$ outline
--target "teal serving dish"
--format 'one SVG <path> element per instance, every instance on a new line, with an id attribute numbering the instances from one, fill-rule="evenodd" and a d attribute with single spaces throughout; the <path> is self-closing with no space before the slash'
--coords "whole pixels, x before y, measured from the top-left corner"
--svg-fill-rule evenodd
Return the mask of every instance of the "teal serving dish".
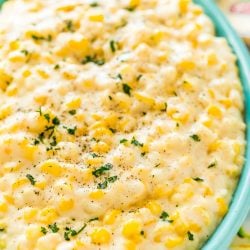
<path id="1" fill-rule="evenodd" d="M 237 58 L 237 62 L 244 93 L 245 109 L 245 121 L 247 125 L 246 137 L 247 143 L 245 155 L 246 159 L 244 167 L 242 171 L 240 179 L 232 199 L 229 210 L 225 217 L 210 238 L 201 249 L 204 250 L 227 250 L 240 227 L 243 223 L 250 209 L 250 54 L 246 47 L 217 6 L 214 0 L 194 0 L 194 2 L 202 7 L 206 13 L 212 20 L 215 26 L 217 36 L 226 38 Z M 0 0 L 0 7 L 5 1 L 7 0 Z"/>
<path id="2" fill-rule="evenodd" d="M 227 250 L 240 227 L 243 223 L 250 209 L 250 56 L 249 52 L 244 44 L 223 14 L 218 8 L 214 0 L 194 0 L 194 2 L 201 6 L 209 17 L 211 18 L 215 26 L 217 36 L 225 37 L 237 57 L 237 62 L 239 70 L 239 75 L 243 86 L 245 106 L 245 122 L 247 126 L 246 137 L 247 145 L 245 155 L 246 158 L 245 165 L 242 171 L 240 179 L 232 199 L 229 210 L 225 217 L 210 238 L 202 248 L 202 250 Z"/>

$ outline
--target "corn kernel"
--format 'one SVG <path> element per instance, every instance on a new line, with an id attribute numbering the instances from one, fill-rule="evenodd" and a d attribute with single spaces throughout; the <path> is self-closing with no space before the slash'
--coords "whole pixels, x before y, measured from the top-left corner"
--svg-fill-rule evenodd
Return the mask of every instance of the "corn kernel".
<path id="1" fill-rule="evenodd" d="M 142 229 L 142 226 L 140 222 L 136 220 L 132 219 L 130 220 L 123 225 L 122 233 L 123 235 L 124 236 L 129 239 L 135 239 L 139 237 L 137 236 L 139 236 Z"/>
<path id="2" fill-rule="evenodd" d="M 8 85 L 12 82 L 13 78 L 2 69 L 0 69 L 0 90 L 1 88 L 4 92 L 5 91 Z"/>
<path id="3" fill-rule="evenodd" d="M 47 182 L 45 180 L 43 181 L 38 181 L 35 183 L 35 187 L 36 187 L 43 190 L 46 186 Z"/>
<path id="4" fill-rule="evenodd" d="M 52 175 L 56 177 L 60 176 L 63 170 L 62 166 L 55 160 L 48 160 L 44 162 L 40 165 L 40 168 L 41 172 Z"/>
<path id="5" fill-rule="evenodd" d="M 15 96 L 16 95 L 18 91 L 17 84 L 13 83 L 12 84 L 8 86 L 6 90 L 6 94 L 11 97 L 11 96 Z"/>
<path id="6" fill-rule="evenodd" d="M 168 224 L 169 225 L 165 225 L 160 227 L 155 230 L 154 231 L 154 241 L 157 242 L 161 242 L 163 237 L 172 233 L 173 233 L 173 226 Z"/>
<path id="7" fill-rule="evenodd" d="M 10 50 L 14 51 L 18 49 L 20 46 L 19 42 L 16 40 L 15 41 L 11 41 L 9 44 L 9 46 Z"/>
<path id="8" fill-rule="evenodd" d="M 216 203 L 217 201 L 218 209 L 218 213 L 220 216 L 224 216 L 227 212 L 228 211 L 228 207 L 224 199 L 225 198 L 217 198 Z"/>
<path id="9" fill-rule="evenodd" d="M 31 241 L 29 242 L 35 241 L 42 236 L 42 234 L 40 228 L 41 227 L 35 226 L 31 225 L 33 226 L 31 226 L 27 228 L 25 233 L 27 240 Z"/>
<path id="10" fill-rule="evenodd" d="M 15 201 L 13 196 L 5 194 L 4 197 L 4 198 L 9 204 L 14 205 L 14 201 Z"/>
<path id="11" fill-rule="evenodd" d="M 208 148 L 208 152 L 211 153 L 216 151 L 222 144 L 223 143 L 219 140 L 216 140 L 210 144 Z"/>
<path id="12" fill-rule="evenodd" d="M 38 210 L 34 208 L 29 208 L 27 207 L 23 214 L 23 216 L 24 220 L 28 223 L 31 223 L 35 219 L 38 212 Z"/>
<path id="13" fill-rule="evenodd" d="M 140 4 L 140 0 L 130 0 L 129 6 L 133 8 L 138 6 Z"/>
<path id="14" fill-rule="evenodd" d="M 229 99 L 223 99 L 219 101 L 222 105 L 224 105 L 225 108 L 230 108 L 232 105 L 232 101 Z"/>
<path id="15" fill-rule="evenodd" d="M 101 14 L 94 14 L 96 15 L 91 15 L 89 16 L 89 20 L 93 22 L 103 22 L 104 20 L 104 16 Z"/>
<path id="16" fill-rule="evenodd" d="M 106 143 L 101 141 L 99 142 L 98 142 L 93 145 L 92 144 L 92 149 L 94 152 L 102 154 L 102 153 L 106 153 L 110 150 L 110 146 Z"/>
<path id="17" fill-rule="evenodd" d="M 17 162 L 8 162 L 3 165 L 4 172 L 16 172 L 16 171 L 20 170 L 21 166 L 21 164 Z"/>
<path id="18" fill-rule="evenodd" d="M 55 208 L 51 207 L 47 207 L 43 209 L 39 212 L 38 218 L 39 222 L 46 224 L 50 224 L 52 223 L 57 219 L 58 215 Z"/>
<path id="19" fill-rule="evenodd" d="M 74 207 L 74 200 L 72 199 L 68 199 L 62 198 L 64 199 L 61 199 L 58 205 L 58 208 L 60 212 L 63 211 L 61 212 L 66 212 L 70 210 Z"/>
<path id="20" fill-rule="evenodd" d="M 91 199 L 98 200 L 102 198 L 103 198 L 104 194 L 105 193 L 101 190 L 95 190 L 97 191 L 90 192 L 89 196 Z"/>
<path id="21" fill-rule="evenodd" d="M 208 110 L 208 114 L 212 116 L 217 117 L 219 119 L 223 118 L 222 117 L 222 112 L 220 108 L 216 106 L 213 105 L 209 107 Z"/>
<path id="22" fill-rule="evenodd" d="M 165 245 L 167 248 L 173 248 L 178 246 L 182 244 L 183 242 L 183 238 L 176 236 L 175 237 L 173 236 L 171 237 L 170 237 L 166 240 Z"/>
<path id="23" fill-rule="evenodd" d="M 13 110 L 11 105 L 6 104 L 6 105 L 1 106 L 0 109 L 0 120 L 4 119 L 10 115 L 12 114 Z"/>
<path id="24" fill-rule="evenodd" d="M 189 231 L 192 231 L 197 233 L 201 231 L 201 226 L 196 223 L 192 222 L 189 224 Z"/>
<path id="25" fill-rule="evenodd" d="M 25 185 L 29 183 L 27 182 L 29 182 L 27 178 L 20 178 L 22 179 L 17 179 L 12 185 L 12 190 L 16 190 L 16 189 L 20 188 L 20 187 Z"/>
<path id="26" fill-rule="evenodd" d="M 103 219 L 103 223 L 108 224 L 106 225 L 110 225 L 114 224 L 115 221 L 118 216 L 121 212 L 122 211 L 118 210 L 114 209 L 115 210 L 111 210 L 106 213 Z"/>
<path id="27" fill-rule="evenodd" d="M 179 8 L 181 13 L 186 13 L 188 9 L 189 3 L 190 5 L 190 0 L 179 0 Z"/>
<path id="28" fill-rule="evenodd" d="M 80 108 L 81 104 L 81 99 L 82 98 L 78 97 L 73 99 L 72 100 L 67 103 L 66 102 L 66 107 L 69 109 L 76 109 Z"/>
<path id="29" fill-rule="evenodd" d="M 137 250 L 137 248 L 136 243 L 130 240 L 129 240 L 125 242 L 124 246 L 124 250 Z"/>
<path id="30" fill-rule="evenodd" d="M 0 239 L 0 250 L 5 250 L 7 246 L 6 240 L 4 239 Z"/>
<path id="31" fill-rule="evenodd" d="M 160 204 L 158 202 L 154 201 L 150 201 L 146 206 L 151 212 L 152 214 L 156 215 L 160 215 L 161 211 L 162 213 L 162 208 Z"/>
<path id="32" fill-rule="evenodd" d="M 6 213 L 8 210 L 8 204 L 4 201 L 0 201 L 0 212 L 2 213 Z"/>
<path id="33" fill-rule="evenodd" d="M 49 77 L 48 72 L 47 74 L 44 70 L 38 69 L 37 72 L 41 78 L 46 79 L 50 78 Z"/>
<path id="34" fill-rule="evenodd" d="M 145 103 L 144 104 L 150 105 L 148 106 L 153 106 L 155 104 L 155 100 L 152 98 L 142 93 L 136 92 L 135 91 L 134 96 L 138 101 Z"/>
<path id="35" fill-rule="evenodd" d="M 109 243 L 110 239 L 110 234 L 108 230 L 104 228 L 97 228 L 95 229 L 94 229 L 90 236 L 91 236 L 91 239 L 92 243 L 97 244 L 105 244 Z"/>
<path id="36" fill-rule="evenodd" d="M 215 65 L 218 61 L 217 55 L 214 53 L 210 53 L 207 57 L 207 63 L 210 67 L 211 66 Z"/>
<path id="37" fill-rule="evenodd" d="M 183 61 L 181 61 L 178 65 L 181 69 L 182 70 L 186 71 L 187 70 L 193 70 L 195 67 L 196 66 L 194 62 L 185 60 Z"/>

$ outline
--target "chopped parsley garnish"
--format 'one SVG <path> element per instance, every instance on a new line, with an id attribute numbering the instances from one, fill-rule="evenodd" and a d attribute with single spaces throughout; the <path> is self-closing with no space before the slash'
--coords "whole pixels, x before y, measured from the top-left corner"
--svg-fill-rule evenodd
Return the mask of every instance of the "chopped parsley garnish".
<path id="1" fill-rule="evenodd" d="M 65 21 L 66 27 L 66 29 L 65 30 L 70 32 L 74 32 L 75 31 L 74 28 L 72 20 L 67 20 Z"/>
<path id="2" fill-rule="evenodd" d="M 132 89 L 129 85 L 124 83 L 123 85 L 122 83 L 123 92 L 130 96 L 131 94 L 131 89 Z"/>
<path id="3" fill-rule="evenodd" d="M 109 129 L 113 134 L 117 132 L 117 130 L 112 128 L 109 128 Z"/>
<path id="4" fill-rule="evenodd" d="M 44 114 L 44 118 L 49 122 L 50 122 L 50 115 L 48 114 Z"/>
<path id="5" fill-rule="evenodd" d="M 68 128 L 64 126 L 65 129 L 67 130 L 68 134 L 73 135 L 75 135 L 75 133 L 77 129 L 76 125 L 74 128 Z"/>
<path id="6" fill-rule="evenodd" d="M 28 179 L 32 185 L 35 185 L 36 182 L 33 176 L 29 174 L 27 174 L 26 177 Z"/>
<path id="7" fill-rule="evenodd" d="M 113 40 L 111 40 L 110 43 L 110 48 L 113 53 L 116 52 L 117 48 L 117 43 Z"/>
<path id="8" fill-rule="evenodd" d="M 98 183 L 97 188 L 100 189 L 106 189 L 108 187 L 108 183 L 113 183 L 119 178 L 117 176 L 113 176 L 111 177 L 105 178 L 105 181 L 101 183 Z"/>
<path id="9" fill-rule="evenodd" d="M 83 224 L 85 225 L 77 231 L 73 229 L 69 228 L 71 227 L 66 227 L 65 230 L 64 234 L 64 238 L 66 241 L 70 241 L 70 237 L 73 237 L 79 234 L 86 228 L 87 224 Z"/>
<path id="10" fill-rule="evenodd" d="M 138 83 L 143 76 L 142 74 L 141 74 L 137 76 L 136 80 Z"/>
<path id="11" fill-rule="evenodd" d="M 88 56 L 90 55 L 87 56 L 83 59 L 81 63 L 83 64 L 92 63 L 97 64 L 95 65 L 101 66 L 105 64 L 105 60 L 103 59 L 98 59 L 95 54 L 95 56 Z"/>
<path id="12" fill-rule="evenodd" d="M 60 119 L 59 121 L 58 117 L 54 117 L 52 120 L 52 123 L 55 125 L 60 125 Z"/>
<path id="13" fill-rule="evenodd" d="M 60 65 L 58 64 L 57 63 L 54 67 L 55 71 L 56 70 L 60 69 Z"/>
<path id="14" fill-rule="evenodd" d="M 145 233 L 143 230 L 139 233 L 142 235 L 146 234 Z"/>
<path id="15" fill-rule="evenodd" d="M 106 164 L 97 169 L 93 171 L 92 170 L 92 174 L 96 177 L 99 177 L 105 173 L 113 168 L 113 165 L 109 163 Z"/>
<path id="16" fill-rule="evenodd" d="M 136 8 L 137 7 L 129 7 L 125 8 L 127 11 L 133 12 Z"/>
<path id="17" fill-rule="evenodd" d="M 90 4 L 90 7 L 98 7 L 100 5 L 96 2 L 94 2 Z"/>
<path id="18" fill-rule="evenodd" d="M 169 216 L 170 215 L 166 212 L 164 210 L 160 216 L 160 220 L 161 219 L 164 221 L 166 221 Z"/>
<path id="19" fill-rule="evenodd" d="M 22 50 L 21 49 L 21 53 L 22 53 L 26 56 L 28 56 L 29 53 L 28 50 L 24 50 L 26 49 Z"/>
<path id="20" fill-rule="evenodd" d="M 99 217 L 96 217 L 89 219 L 88 223 L 89 222 L 95 221 L 99 220 Z"/>
<path id="21" fill-rule="evenodd" d="M 217 162 L 212 162 L 214 163 L 209 164 L 208 168 L 212 168 L 216 166 L 217 164 Z"/>
<path id="22" fill-rule="evenodd" d="M 199 142 L 201 141 L 200 137 L 196 134 L 194 134 L 189 137 L 192 138 L 194 141 Z"/>
<path id="23" fill-rule="evenodd" d="M 204 180 L 204 179 L 197 177 L 195 178 L 193 178 L 193 180 L 199 182 L 203 182 Z"/>
<path id="24" fill-rule="evenodd" d="M 60 230 L 59 229 L 56 223 L 52 224 L 47 227 L 52 230 L 51 231 L 54 233 L 56 233 Z"/>
<path id="25" fill-rule="evenodd" d="M 70 110 L 69 113 L 71 115 L 75 115 L 76 114 L 76 110 Z"/>
<path id="26" fill-rule="evenodd" d="M 141 143 L 137 140 L 136 139 L 134 136 L 131 141 L 131 145 L 132 144 L 139 147 L 143 147 L 143 143 Z"/>
<path id="27" fill-rule="evenodd" d="M 118 79 L 123 80 L 123 78 L 121 74 L 119 73 L 117 76 Z"/>
<path id="28" fill-rule="evenodd" d="M 50 35 L 48 35 L 48 37 L 39 36 L 35 35 L 30 36 L 33 37 L 31 38 L 37 41 L 40 41 L 38 40 L 42 41 L 42 40 L 50 42 L 51 40 L 52 42 L 52 36 Z"/>
<path id="29" fill-rule="evenodd" d="M 187 232 L 188 238 L 191 242 L 192 241 L 194 240 L 194 235 L 189 231 Z"/>
<path id="30" fill-rule="evenodd" d="M 95 153 L 91 153 L 90 155 L 94 158 L 96 158 L 101 157 Z"/>
<path id="31" fill-rule="evenodd" d="M 0 232 L 5 232 L 6 228 L 0 228 Z"/>
<path id="32" fill-rule="evenodd" d="M 247 234 L 243 228 L 241 227 L 238 232 L 238 234 L 237 232 L 238 237 L 242 238 L 246 238 L 250 239 L 250 234 Z"/>
<path id="33" fill-rule="evenodd" d="M 128 140 L 126 139 L 121 139 L 120 142 L 122 144 L 128 142 Z"/>
<path id="34" fill-rule="evenodd" d="M 41 230 L 40 231 L 45 235 L 46 235 L 48 231 L 47 230 L 45 227 L 41 227 Z"/>

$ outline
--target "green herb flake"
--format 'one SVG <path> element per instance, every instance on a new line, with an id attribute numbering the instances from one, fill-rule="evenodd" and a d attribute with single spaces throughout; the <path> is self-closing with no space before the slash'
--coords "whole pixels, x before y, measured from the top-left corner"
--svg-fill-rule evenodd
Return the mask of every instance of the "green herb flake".
<path id="1" fill-rule="evenodd" d="M 70 241 L 72 239 L 69 237 L 73 237 L 79 234 L 86 228 L 87 224 L 83 224 L 85 225 L 77 231 L 73 229 L 69 228 L 71 227 L 66 227 L 65 230 L 64 234 L 64 238 L 66 241 Z"/>
<path id="2" fill-rule="evenodd" d="M 113 167 L 113 165 L 109 163 L 106 164 L 97 169 L 93 171 L 92 170 L 92 174 L 96 177 L 99 177 L 104 174 L 108 171 L 112 169 Z"/>
<path id="3" fill-rule="evenodd" d="M 126 139 L 121 139 L 120 142 L 122 144 L 126 143 L 127 142 L 129 141 Z"/>
<path id="4" fill-rule="evenodd" d="M 197 177 L 196 178 L 192 178 L 194 181 L 199 182 L 203 182 L 204 180 L 204 179 Z"/>
<path id="5" fill-rule="evenodd" d="M 77 129 L 76 125 L 74 128 L 68 128 L 64 126 L 65 129 L 67 130 L 68 134 L 73 135 L 75 135 Z"/>
<path id="6" fill-rule="evenodd" d="M 108 187 L 108 183 L 107 178 L 104 182 L 100 183 L 98 183 L 97 188 L 98 189 L 106 189 Z"/>
<path id="7" fill-rule="evenodd" d="M 111 176 L 113 177 L 108 177 L 107 180 L 109 183 L 113 183 L 119 178 L 116 176 Z"/>
<path id="8" fill-rule="evenodd" d="M 88 220 L 90 221 L 87 222 L 98 221 L 99 219 L 99 217 L 95 217 Z"/>
<path id="9" fill-rule="evenodd" d="M 76 114 L 76 110 L 70 110 L 69 113 L 71 115 L 75 115 Z"/>
<path id="10" fill-rule="evenodd" d="M 194 134 L 190 136 L 190 138 L 197 142 L 200 142 L 201 141 L 200 137 L 196 134 Z"/>
<path id="11" fill-rule="evenodd" d="M 250 234 L 249 234 L 241 227 L 238 232 L 237 234 L 239 236 L 237 237 L 244 238 L 250 239 Z"/>
<path id="12" fill-rule="evenodd" d="M 22 50 L 21 49 L 21 53 L 22 53 L 26 56 L 28 56 L 29 53 L 28 50 L 24 50 L 26 49 Z"/>
<path id="13" fill-rule="evenodd" d="M 57 223 L 55 223 L 48 226 L 48 227 L 53 233 L 57 233 L 59 230 L 58 225 L 57 227 Z"/>
<path id="14" fill-rule="evenodd" d="M 164 108 L 160 111 L 165 112 L 166 112 L 168 107 L 168 105 L 165 101 L 164 106 Z"/>
<path id="15" fill-rule="evenodd" d="M 110 43 L 110 48 L 113 53 L 115 53 L 117 49 L 117 43 L 113 40 L 111 40 Z"/>
<path id="16" fill-rule="evenodd" d="M 31 185 L 35 185 L 36 182 L 33 176 L 29 174 L 28 175 L 27 173 L 26 178 L 30 181 Z"/>
<path id="17" fill-rule="evenodd" d="M 167 221 L 167 219 L 169 216 L 170 215 L 166 212 L 164 210 L 160 216 L 160 219 L 164 220 L 162 221 Z"/>
<path id="18" fill-rule="evenodd" d="M 54 67 L 55 71 L 56 70 L 60 69 L 60 65 L 58 64 L 57 63 Z"/>
<path id="19" fill-rule="evenodd" d="M 216 167 L 217 163 L 216 161 L 214 162 L 213 162 L 210 164 L 209 164 L 208 168 L 212 168 Z"/>
<path id="20" fill-rule="evenodd" d="M 109 129 L 114 135 L 117 131 L 118 130 L 111 128 L 109 128 Z"/>
<path id="21" fill-rule="evenodd" d="M 75 31 L 74 28 L 72 20 L 66 20 L 65 22 L 66 26 L 66 30 L 70 32 L 74 32 Z"/>
<path id="22" fill-rule="evenodd" d="M 95 65 L 101 66 L 105 64 L 105 60 L 103 59 L 98 59 L 95 54 L 95 56 L 91 56 L 89 55 L 87 56 L 83 59 L 81 63 L 83 64 L 92 63 L 97 64 Z"/>
<path id="23" fill-rule="evenodd" d="M 189 231 L 188 230 L 187 235 L 189 240 L 192 241 L 194 240 L 194 235 Z"/>
<path id="24" fill-rule="evenodd" d="M 60 121 L 58 117 L 54 117 L 52 120 L 52 123 L 55 125 L 60 125 Z"/>
<path id="25" fill-rule="evenodd" d="M 100 5 L 96 2 L 94 2 L 90 4 L 90 7 L 98 7 Z"/>
<path id="26" fill-rule="evenodd" d="M 143 147 L 143 143 L 140 143 L 139 140 L 138 142 L 134 136 L 131 141 L 131 145 L 132 144 L 139 147 Z"/>
<path id="27" fill-rule="evenodd" d="M 138 83 L 143 76 L 142 74 L 141 74 L 137 76 L 136 80 Z"/>
<path id="28" fill-rule="evenodd" d="M 40 231 L 45 235 L 46 235 L 48 231 L 47 230 L 45 227 L 41 227 Z"/>
<path id="29" fill-rule="evenodd" d="M 129 85 L 124 83 L 123 85 L 122 83 L 123 92 L 130 96 L 131 94 L 131 89 L 132 89 Z"/>
<path id="30" fill-rule="evenodd" d="M 43 115 L 45 119 L 49 122 L 50 122 L 50 115 L 49 114 L 45 114 Z"/>

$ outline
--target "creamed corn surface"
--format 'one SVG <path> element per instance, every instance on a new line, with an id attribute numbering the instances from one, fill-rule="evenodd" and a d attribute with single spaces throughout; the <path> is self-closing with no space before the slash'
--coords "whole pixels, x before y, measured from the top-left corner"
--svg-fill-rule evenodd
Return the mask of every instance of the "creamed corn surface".
<path id="1" fill-rule="evenodd" d="M 15 250 L 54 250 L 109 249 L 113 250 L 180 249 L 199 249 L 208 238 L 226 213 L 243 164 L 245 125 L 242 118 L 243 104 L 242 92 L 234 56 L 225 39 L 215 37 L 213 25 L 200 8 L 187 0 L 109 0 L 105 1 L 77 0 L 10 0 L 3 6 L 0 16 L 0 240 L 0 249 Z"/>

